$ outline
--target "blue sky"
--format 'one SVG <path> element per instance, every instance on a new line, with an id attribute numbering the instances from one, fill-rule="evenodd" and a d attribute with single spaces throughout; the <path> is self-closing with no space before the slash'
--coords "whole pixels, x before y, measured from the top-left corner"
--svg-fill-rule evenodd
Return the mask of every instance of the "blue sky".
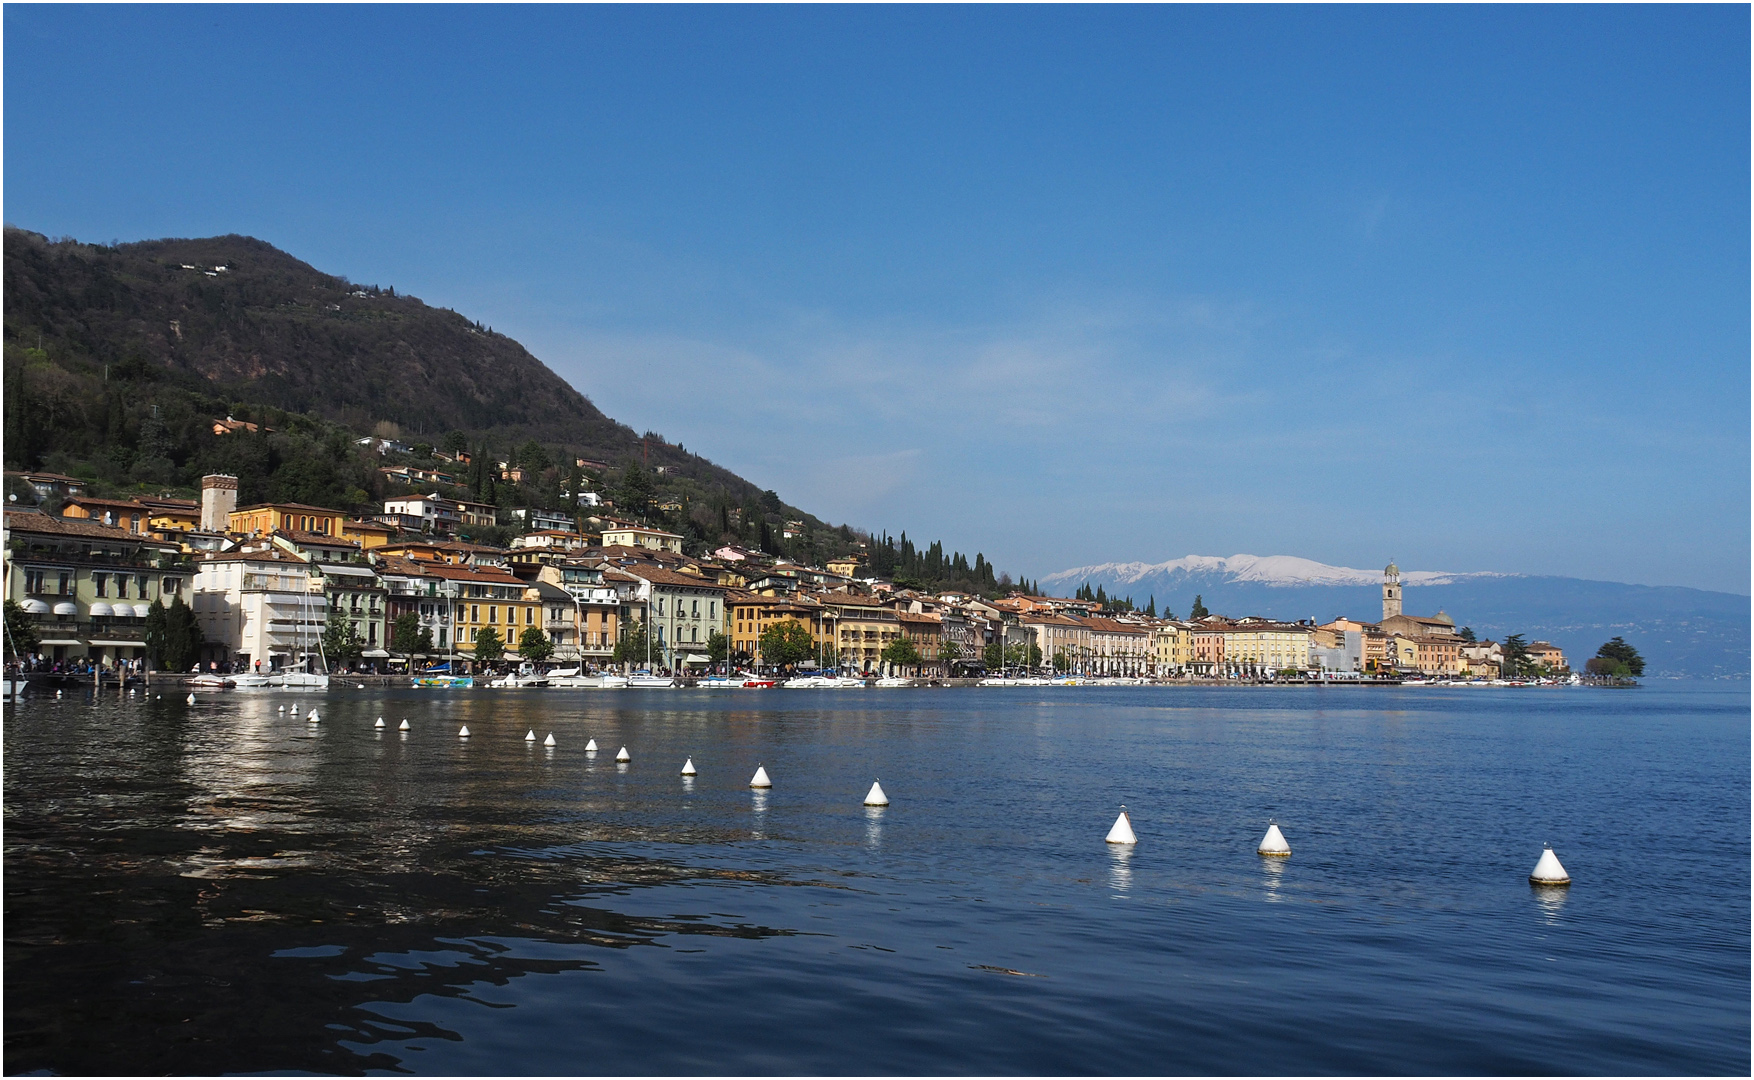
<path id="1" fill-rule="evenodd" d="M 237 232 L 261 237 L 324 269 L 453 307 L 516 337 L 618 419 L 682 442 L 828 519 L 934 538 L 1032 576 L 1086 563 L 1200 554 L 1293 554 L 1344 565 L 1549 573 L 1749 592 L 1749 10 L 1745 7 L 1384 8 L 91 7 L 5 7 L 5 220 L 94 242 Z"/>

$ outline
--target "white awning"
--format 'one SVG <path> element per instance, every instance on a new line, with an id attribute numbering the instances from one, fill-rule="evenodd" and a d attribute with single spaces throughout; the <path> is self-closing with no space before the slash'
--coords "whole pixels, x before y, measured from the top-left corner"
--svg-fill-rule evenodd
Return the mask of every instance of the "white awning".
<path id="1" fill-rule="evenodd" d="M 143 603 L 133 604 L 133 610 L 135 617 L 142 618 L 148 617 L 151 611 L 152 605 Z"/>
<path id="2" fill-rule="evenodd" d="M 94 647 L 144 647 L 144 642 L 137 640 L 99 640 L 93 639 L 88 643 Z"/>
<path id="3" fill-rule="evenodd" d="M 691 654 L 686 655 L 683 659 L 683 663 L 694 664 L 705 664 L 710 663 L 710 657 L 703 654 Z"/>
<path id="4" fill-rule="evenodd" d="M 53 613 L 57 615 L 74 616 L 78 616 L 78 610 L 77 605 L 69 601 L 63 601 L 55 604 L 53 608 Z"/>
<path id="5" fill-rule="evenodd" d="M 39 645 L 54 646 L 83 646 L 85 642 L 75 639 L 44 639 L 39 641 Z"/>
<path id="6" fill-rule="evenodd" d="M 46 602 L 35 599 L 26 599 L 20 605 L 25 612 L 32 614 L 47 614 L 51 611 L 50 607 Z"/>
<path id="7" fill-rule="evenodd" d="M 89 614 L 94 617 L 108 617 L 114 614 L 113 610 L 109 604 L 104 602 L 94 602 L 89 607 Z"/>
<path id="8" fill-rule="evenodd" d="M 386 650 L 380 649 L 365 650 L 361 655 L 365 657 L 374 658 L 386 658 L 390 655 Z"/>

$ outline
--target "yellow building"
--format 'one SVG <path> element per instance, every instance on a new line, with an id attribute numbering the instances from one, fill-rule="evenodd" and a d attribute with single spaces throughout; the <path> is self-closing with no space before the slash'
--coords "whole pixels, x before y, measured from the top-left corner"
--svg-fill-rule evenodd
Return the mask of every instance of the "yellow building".
<path id="1" fill-rule="evenodd" d="M 490 568 L 465 567 L 442 564 L 422 565 L 424 576 L 441 581 L 451 600 L 456 649 L 473 655 L 478 635 L 490 628 L 499 634 L 508 657 L 516 657 L 519 637 L 525 629 L 546 625 L 538 588 L 508 573 Z"/>
<path id="2" fill-rule="evenodd" d="M 294 503 L 280 504 L 261 504 L 232 511 L 228 516 L 230 532 L 237 533 L 266 535 L 275 531 L 317 533 L 338 537 L 344 536 L 344 526 L 348 516 L 342 512 L 326 508 Z"/>
<path id="3" fill-rule="evenodd" d="M 761 634 L 772 625 L 788 620 L 796 621 L 810 631 L 813 643 L 819 647 L 834 646 L 833 619 L 820 604 L 774 597 L 735 593 L 726 596 L 726 610 L 731 622 L 727 632 L 731 638 L 733 654 L 742 653 L 759 660 Z"/>
<path id="4" fill-rule="evenodd" d="M 825 564 L 828 571 L 833 574 L 848 578 L 854 578 L 858 576 L 858 572 L 862 569 L 862 563 L 855 557 L 848 557 L 830 560 Z"/>
<path id="5" fill-rule="evenodd" d="M 1160 676 L 1176 675 L 1187 671 L 1193 659 L 1193 627 L 1188 624 L 1171 622 L 1156 629 L 1153 633 L 1156 674 Z"/>
<path id="6" fill-rule="evenodd" d="M 1259 672 L 1275 672 L 1285 670 L 1303 671 L 1310 666 L 1311 627 L 1260 620 L 1244 620 L 1225 629 L 1224 653 L 1226 665 L 1232 669 Z"/>
<path id="7" fill-rule="evenodd" d="M 372 550 L 386 546 L 395 534 L 396 530 L 382 523 L 357 519 L 345 519 L 342 526 L 341 537 L 358 542 L 363 550 Z"/>
<path id="8" fill-rule="evenodd" d="M 874 670 L 879 666 L 882 648 L 902 634 L 898 612 L 877 600 L 837 593 L 822 598 L 823 605 L 832 614 L 837 654 L 841 664 L 857 670 Z"/>
<path id="9" fill-rule="evenodd" d="M 670 551 L 678 554 L 682 553 L 682 536 L 664 531 L 629 525 L 604 527 L 602 534 L 602 546 L 607 547 L 620 546 Z"/>

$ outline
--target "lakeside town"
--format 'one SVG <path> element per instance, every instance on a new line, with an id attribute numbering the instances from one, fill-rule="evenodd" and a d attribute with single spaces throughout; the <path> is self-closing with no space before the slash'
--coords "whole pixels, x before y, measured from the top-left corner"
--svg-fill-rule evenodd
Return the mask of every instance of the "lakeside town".
<path id="1" fill-rule="evenodd" d="M 670 685 L 686 682 L 815 685 L 949 681 L 1512 681 L 1576 679 L 1562 650 L 1546 642 L 1480 640 L 1446 613 L 1406 614 L 1398 566 L 1383 571 L 1381 618 L 1286 621 L 1193 608 L 1183 619 L 1081 589 L 1075 598 L 923 590 L 874 575 L 856 554 L 811 566 L 733 544 L 687 554 L 681 535 L 615 516 L 596 498 L 577 511 L 514 510 L 524 530 L 503 547 L 461 540 L 457 532 L 497 522 L 495 506 L 432 494 L 388 499 L 372 518 L 291 502 L 237 506 L 237 477 L 204 476 L 199 499 L 88 496 L 74 476 L 18 474 L 43 500 L 39 507 L 9 506 L 5 516 L 7 651 L 15 670 L 126 676 L 146 670 L 199 673 L 214 685 L 316 685 L 333 673 L 406 677 L 428 685 Z"/>

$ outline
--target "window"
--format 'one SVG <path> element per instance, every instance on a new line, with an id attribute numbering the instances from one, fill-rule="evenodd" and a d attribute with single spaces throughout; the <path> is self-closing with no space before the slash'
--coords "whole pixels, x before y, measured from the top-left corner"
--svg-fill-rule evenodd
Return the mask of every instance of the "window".
<path id="1" fill-rule="evenodd" d="M 470 605 L 470 622 L 480 622 L 480 610 L 478 605 Z"/>
<path id="2" fill-rule="evenodd" d="M 691 603 L 691 616 L 698 619 L 700 612 L 698 598 Z"/>
<path id="3" fill-rule="evenodd" d="M 657 602 L 657 615 L 661 617 L 664 615 L 664 600 L 661 596 Z"/>
<path id="4" fill-rule="evenodd" d="M 497 606 L 490 605 L 488 609 L 488 621 L 491 625 L 497 623 Z"/>
<path id="5" fill-rule="evenodd" d="M 716 602 L 709 601 L 708 610 L 708 618 L 711 620 L 716 618 Z"/>
<path id="6" fill-rule="evenodd" d="M 144 574 L 140 574 L 136 576 L 136 587 L 137 597 L 143 600 L 149 598 L 148 594 L 149 580 L 148 576 Z"/>
<path id="7" fill-rule="evenodd" d="M 469 640 L 472 644 L 476 641 L 477 631 L 473 626 L 469 631 Z"/>
<path id="8" fill-rule="evenodd" d="M 104 573 L 94 573 L 92 577 L 94 588 L 94 592 L 97 597 L 102 597 L 106 596 L 107 579 L 108 575 Z"/>
<path id="9" fill-rule="evenodd" d="M 26 593 L 41 593 L 46 591 L 44 584 L 44 572 L 40 570 L 26 570 Z"/>
<path id="10" fill-rule="evenodd" d="M 533 625 L 534 621 L 534 608 L 528 607 L 525 610 L 525 621 L 526 625 Z"/>
<path id="11" fill-rule="evenodd" d="M 447 629 L 442 627 L 439 629 L 437 645 L 441 649 L 445 648 L 446 644 Z"/>
<path id="12" fill-rule="evenodd" d="M 126 599 L 127 597 L 129 580 L 127 575 L 118 573 L 115 580 L 118 598 Z"/>

